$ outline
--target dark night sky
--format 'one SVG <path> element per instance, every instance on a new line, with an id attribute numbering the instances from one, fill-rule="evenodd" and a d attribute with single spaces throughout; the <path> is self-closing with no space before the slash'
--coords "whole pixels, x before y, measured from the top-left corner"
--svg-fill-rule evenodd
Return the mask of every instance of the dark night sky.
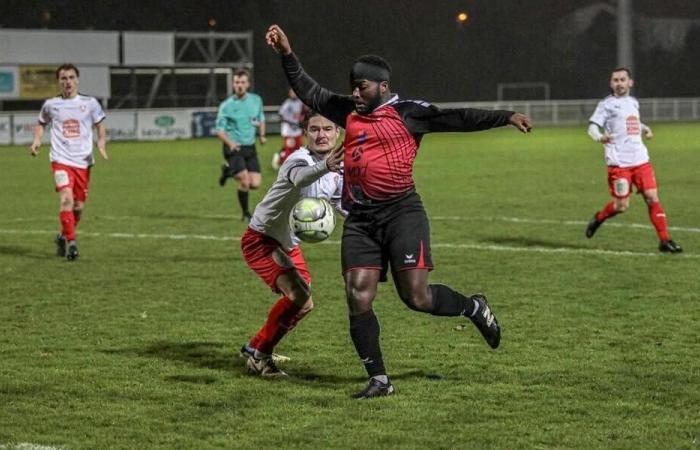
<path id="1" fill-rule="evenodd" d="M 495 98 L 497 82 L 550 82 L 553 98 L 597 98 L 606 94 L 608 70 L 616 64 L 615 21 L 611 16 L 600 16 L 588 32 L 576 42 L 557 42 L 556 26 L 560 18 L 578 8 L 606 2 L 585 0 L 413 0 L 213 0 L 160 2 L 124 0 L 78 1 L 0 0 L 0 27 L 11 28 L 181 31 L 206 31 L 208 18 L 216 17 L 218 31 L 253 30 L 255 39 L 254 58 L 257 90 L 266 98 L 284 98 L 285 84 L 277 57 L 264 43 L 264 31 L 270 23 L 279 23 L 287 32 L 294 48 L 308 72 L 324 85 L 339 92 L 347 91 L 347 72 L 353 58 L 366 53 L 380 54 L 390 61 L 394 69 L 393 89 L 404 96 L 437 101 L 491 100 Z M 697 96 L 700 84 L 697 73 L 700 57 L 700 27 L 696 27 L 687 38 L 685 48 L 678 52 L 635 52 L 638 96 Z M 700 0 L 633 0 L 635 12 L 642 17 L 671 17 L 700 20 Z M 455 15 L 464 9 L 472 17 L 466 26 L 457 26 Z M 50 21 L 42 17 L 42 11 L 50 11 Z M 647 30 L 636 28 L 637 38 Z"/>

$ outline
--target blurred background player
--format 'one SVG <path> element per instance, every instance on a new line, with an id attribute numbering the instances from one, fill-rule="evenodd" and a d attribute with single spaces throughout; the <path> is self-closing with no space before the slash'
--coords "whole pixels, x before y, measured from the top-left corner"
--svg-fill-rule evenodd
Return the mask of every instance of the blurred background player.
<path id="1" fill-rule="evenodd" d="M 478 294 L 466 296 L 443 284 L 428 284 L 428 275 L 432 267 L 429 222 L 413 179 L 413 165 L 422 137 L 429 132 L 478 131 L 511 124 L 523 132 L 529 132 L 531 127 L 528 116 L 510 111 L 490 111 L 474 109 L 440 109 L 423 101 L 401 100 L 389 90 L 391 68 L 383 58 L 368 54 L 355 61 L 349 75 L 352 95 L 340 95 L 321 87 L 303 69 L 283 31 L 276 25 L 271 25 L 266 35 L 267 42 L 282 56 L 282 64 L 289 82 L 302 101 L 346 129 L 343 175 L 343 207 L 348 211 L 341 242 L 341 258 L 348 305 L 351 338 L 369 376 L 367 387 L 352 396 L 361 399 L 393 394 L 394 390 L 385 369 L 379 341 L 380 326 L 372 308 L 379 281 L 386 281 L 386 274 L 390 265 L 393 281 L 400 298 L 410 309 L 438 316 L 468 317 L 493 349 L 499 347 L 501 332 L 500 327 L 485 296 Z"/>
<path id="2" fill-rule="evenodd" d="M 108 159 L 106 148 L 106 128 L 104 122 L 105 114 L 99 102 L 93 97 L 79 94 L 79 69 L 72 64 L 63 64 L 55 72 L 62 95 L 45 100 L 40 111 L 37 124 L 34 128 L 33 141 L 30 147 L 32 157 L 39 154 L 45 126 L 50 123 L 51 127 L 50 149 L 49 158 L 51 163 L 56 189 L 59 195 L 61 232 L 56 238 L 57 255 L 72 261 L 79 257 L 76 239 L 76 228 L 80 220 L 88 194 L 91 167 L 94 165 L 93 150 L 93 126 L 97 129 L 98 138 L 97 143 L 98 150 L 104 159 Z"/>
<path id="3" fill-rule="evenodd" d="M 260 167 L 255 145 L 256 130 L 259 129 L 259 139 L 261 144 L 266 144 L 265 121 L 262 98 L 256 94 L 248 91 L 250 87 L 250 73 L 245 70 L 238 70 L 234 72 L 232 83 L 234 94 L 220 104 L 216 122 L 217 135 L 223 142 L 223 155 L 226 162 L 222 166 L 219 181 L 220 186 L 225 186 L 227 178 L 232 177 L 238 180 L 238 198 L 242 211 L 242 220 L 249 221 L 251 216 L 249 208 L 249 190 L 258 188 L 262 182 Z"/>
<path id="4" fill-rule="evenodd" d="M 610 82 L 611 94 L 601 101 L 591 117 L 588 132 L 592 139 L 604 144 L 605 158 L 607 166 L 609 191 L 613 200 L 608 202 L 603 209 L 595 214 L 589 222 L 586 231 L 586 237 L 591 238 L 606 220 L 628 209 L 632 185 L 642 194 L 648 207 L 649 218 L 655 229 L 659 240 L 658 249 L 663 252 L 676 253 L 682 252 L 682 248 L 671 239 L 669 235 L 666 214 L 659 200 L 654 171 L 649 159 L 648 151 L 641 137 L 649 139 L 653 137 L 652 130 L 640 121 L 639 102 L 630 93 L 634 83 L 629 70 L 625 68 L 617 68 L 612 71 Z M 599 128 L 605 129 L 602 135 Z"/>
<path id="5" fill-rule="evenodd" d="M 241 350 L 241 354 L 248 357 L 246 365 L 250 372 L 265 377 L 279 377 L 287 375 L 277 367 L 272 357 L 273 349 L 286 333 L 292 330 L 300 320 L 310 312 L 313 306 L 310 288 L 311 278 L 297 239 L 290 228 L 289 219 L 292 208 L 303 197 L 326 197 L 340 212 L 340 201 L 342 190 L 342 178 L 339 172 L 343 156 L 342 148 L 334 150 L 340 131 L 337 125 L 315 112 L 309 112 L 302 125 L 307 144 L 291 154 L 280 168 L 276 180 L 256 208 L 241 242 L 242 251 L 246 262 L 274 292 L 283 294 L 281 298 L 273 305 L 263 326 Z"/>
<path id="6" fill-rule="evenodd" d="M 280 117 L 281 123 L 280 133 L 282 138 L 283 147 L 279 152 L 274 154 L 272 164 L 273 168 L 277 170 L 281 164 L 283 164 L 290 154 L 299 148 L 302 144 L 302 130 L 300 126 L 301 121 L 308 109 L 298 98 L 291 87 L 288 92 L 288 96 L 280 107 L 278 112 Z"/>

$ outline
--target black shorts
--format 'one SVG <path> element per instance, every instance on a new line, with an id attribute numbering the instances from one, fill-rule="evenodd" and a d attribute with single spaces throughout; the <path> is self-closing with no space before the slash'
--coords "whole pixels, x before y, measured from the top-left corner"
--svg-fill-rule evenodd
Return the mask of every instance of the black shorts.
<path id="1" fill-rule="evenodd" d="M 345 221 L 341 245 L 341 257 L 343 274 L 352 269 L 367 268 L 375 268 L 381 271 L 380 281 L 385 281 L 389 264 L 393 272 L 415 269 L 425 269 L 432 270 L 433 266 L 431 254 L 429 222 L 419 195 L 413 192 L 396 201 L 367 208 L 353 210 Z"/>
<path id="2" fill-rule="evenodd" d="M 239 151 L 232 151 L 225 143 L 223 146 L 223 155 L 228 164 L 228 167 L 226 171 L 226 176 L 233 176 L 242 171 L 246 170 L 250 172 L 255 172 L 260 173 L 260 164 L 257 157 L 257 154 L 255 145 L 242 145 Z"/>

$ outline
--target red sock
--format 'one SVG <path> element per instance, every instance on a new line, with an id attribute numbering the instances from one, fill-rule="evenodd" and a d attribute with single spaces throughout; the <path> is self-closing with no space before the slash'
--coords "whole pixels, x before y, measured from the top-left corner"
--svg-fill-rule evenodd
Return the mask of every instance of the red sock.
<path id="1" fill-rule="evenodd" d="M 59 215 L 60 220 L 62 227 L 62 234 L 67 241 L 75 240 L 75 222 L 74 215 L 72 211 L 61 211 Z"/>
<path id="2" fill-rule="evenodd" d="M 647 206 L 650 220 L 656 230 L 658 236 L 660 240 L 669 240 L 668 226 L 665 212 L 660 203 L 661 202 L 655 202 Z"/>
<path id="3" fill-rule="evenodd" d="M 286 297 L 281 297 L 272 307 L 265 323 L 258 332 L 251 340 L 249 345 L 262 353 L 271 354 L 274 348 L 287 333 L 292 330 L 305 314 L 300 314 L 301 308 Z"/>
<path id="4" fill-rule="evenodd" d="M 613 200 L 606 204 L 604 208 L 596 214 L 596 220 L 599 222 L 603 222 L 608 219 L 618 214 L 618 213 L 615 209 Z"/>

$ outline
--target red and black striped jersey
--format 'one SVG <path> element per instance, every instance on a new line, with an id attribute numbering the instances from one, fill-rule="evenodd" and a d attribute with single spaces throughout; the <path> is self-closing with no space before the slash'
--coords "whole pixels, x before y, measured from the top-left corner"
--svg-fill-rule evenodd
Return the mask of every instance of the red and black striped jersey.
<path id="1" fill-rule="evenodd" d="M 492 111 L 468 108 L 442 109 L 423 101 L 401 100 L 395 95 L 388 101 L 368 114 L 362 115 L 355 112 L 352 96 L 336 94 L 322 87 L 306 74 L 295 55 L 283 55 L 283 66 L 291 86 L 303 102 L 346 130 L 345 142 L 343 208 L 351 212 L 354 206 L 380 204 L 400 197 L 414 190 L 413 166 L 422 136 L 432 132 L 464 132 L 484 130 L 509 124 L 512 111 Z"/>

